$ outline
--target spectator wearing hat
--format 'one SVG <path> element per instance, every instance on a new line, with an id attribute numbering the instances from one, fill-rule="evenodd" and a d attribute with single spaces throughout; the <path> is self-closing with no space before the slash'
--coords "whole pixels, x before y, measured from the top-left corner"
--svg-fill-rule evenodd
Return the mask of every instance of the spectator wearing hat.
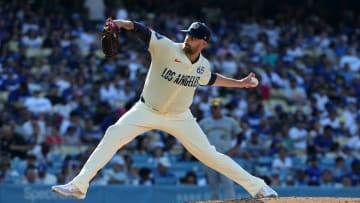
<path id="1" fill-rule="evenodd" d="M 57 178 L 56 176 L 52 174 L 47 172 L 47 168 L 46 164 L 42 163 L 38 166 L 37 170 L 38 174 L 38 180 L 39 184 L 50 185 L 56 184 L 57 182 Z"/>
<path id="2" fill-rule="evenodd" d="M 175 176 L 170 170 L 171 164 L 168 158 L 167 157 L 164 157 L 160 158 L 157 164 L 156 168 L 154 172 L 154 177 L 156 183 L 156 179 L 163 178 L 174 178 Z"/>
<path id="3" fill-rule="evenodd" d="M 110 162 L 111 166 L 112 167 L 104 172 L 107 177 L 108 181 L 107 180 L 108 184 L 126 184 L 127 182 L 127 176 L 125 164 L 123 157 L 120 155 L 118 154 L 114 156 L 114 157 Z"/>
<path id="4" fill-rule="evenodd" d="M 241 130 L 238 122 L 234 119 L 230 117 L 226 116 L 222 114 L 221 103 L 220 98 L 213 98 L 210 103 L 211 103 L 210 109 L 211 113 L 211 116 L 205 118 L 198 123 L 208 137 L 210 143 L 215 146 L 218 151 L 226 154 L 233 157 L 239 148 L 241 143 L 241 139 L 239 137 Z M 211 199 L 220 199 L 221 195 L 220 188 L 220 184 L 224 190 L 224 198 L 235 198 L 236 194 L 235 193 L 234 185 L 233 181 L 214 170 L 209 168 L 205 168 L 208 183 L 210 187 Z"/>

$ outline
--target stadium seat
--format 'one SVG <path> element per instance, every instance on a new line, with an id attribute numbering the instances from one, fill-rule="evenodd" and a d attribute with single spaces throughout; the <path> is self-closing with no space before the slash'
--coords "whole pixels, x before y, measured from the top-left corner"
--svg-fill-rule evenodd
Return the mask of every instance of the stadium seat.
<path id="1" fill-rule="evenodd" d="M 158 185 L 176 185 L 177 183 L 177 179 L 178 181 L 177 177 L 159 177 L 161 178 L 156 178 L 155 180 L 155 184 Z"/>

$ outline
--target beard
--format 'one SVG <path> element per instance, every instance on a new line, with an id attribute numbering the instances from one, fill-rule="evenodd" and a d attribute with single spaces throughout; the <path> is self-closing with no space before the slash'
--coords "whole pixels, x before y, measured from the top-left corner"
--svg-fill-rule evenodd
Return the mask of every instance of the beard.
<path id="1" fill-rule="evenodd" d="M 185 44 L 183 49 L 185 53 L 185 54 L 190 55 L 194 54 L 195 53 L 194 49 L 190 46 L 191 45 Z"/>

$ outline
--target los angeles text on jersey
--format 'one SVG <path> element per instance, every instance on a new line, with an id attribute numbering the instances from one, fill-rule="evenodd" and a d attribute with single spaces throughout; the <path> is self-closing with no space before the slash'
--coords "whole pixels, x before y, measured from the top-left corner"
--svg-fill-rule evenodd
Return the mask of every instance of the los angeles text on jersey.
<path id="1" fill-rule="evenodd" d="M 178 85 L 190 87 L 195 87 L 198 85 L 200 78 L 199 76 L 188 75 L 178 74 L 174 71 L 168 68 L 165 68 L 161 75 L 161 77 L 165 79 Z"/>

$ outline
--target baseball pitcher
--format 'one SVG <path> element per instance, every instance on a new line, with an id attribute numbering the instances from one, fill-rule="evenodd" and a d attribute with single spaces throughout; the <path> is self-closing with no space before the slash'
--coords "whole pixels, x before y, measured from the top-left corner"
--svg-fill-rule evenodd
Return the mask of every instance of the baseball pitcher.
<path id="1" fill-rule="evenodd" d="M 71 181 L 64 185 L 56 185 L 52 187 L 52 191 L 64 196 L 70 196 L 76 199 L 84 199 L 91 180 L 102 167 L 110 160 L 117 150 L 144 132 L 154 129 L 162 130 L 176 137 L 190 153 L 207 166 L 221 173 L 242 186 L 253 196 L 270 197 L 277 197 L 277 193 L 272 189 L 261 179 L 251 175 L 229 157 L 219 152 L 212 146 L 189 110 L 197 86 L 202 85 L 242 88 L 256 87 L 256 83 L 252 82 L 256 74 L 250 73 L 244 78 L 239 80 L 228 78 L 218 73 L 211 73 L 209 62 L 201 53 L 202 49 L 206 47 L 210 38 L 210 29 L 202 22 L 193 22 L 187 30 L 182 30 L 186 35 L 183 43 L 177 43 L 138 22 L 120 19 L 116 20 L 107 19 L 105 26 L 112 25 L 119 29 L 123 28 L 140 38 L 151 55 L 152 60 L 147 75 L 142 94 L 137 103 L 114 124 L 107 129 L 104 136 L 83 167 L 79 174 Z"/>

